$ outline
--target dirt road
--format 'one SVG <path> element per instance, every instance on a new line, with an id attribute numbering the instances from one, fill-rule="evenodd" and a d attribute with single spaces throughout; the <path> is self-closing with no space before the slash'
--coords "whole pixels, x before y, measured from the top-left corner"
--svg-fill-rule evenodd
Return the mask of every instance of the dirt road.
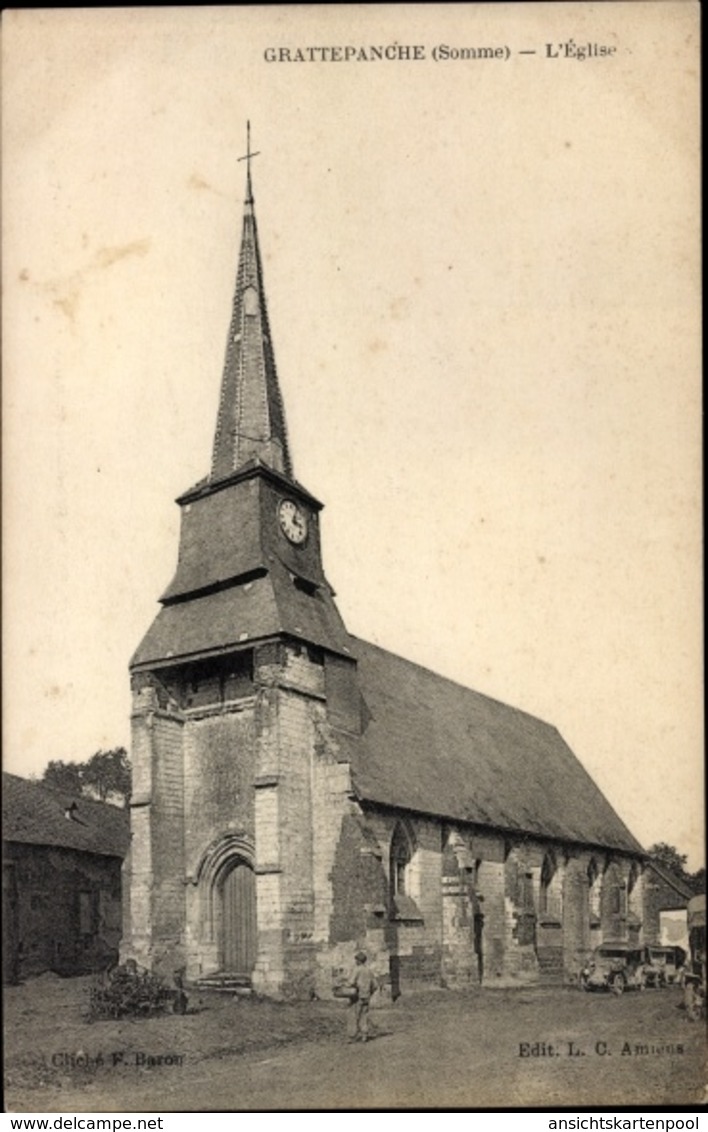
<path id="1" fill-rule="evenodd" d="M 25 1073 L 30 1047 L 7 1034 L 9 1081 L 5 1100 L 10 1111 L 175 1111 L 458 1107 L 467 1108 L 528 1106 L 543 1108 L 572 1105 L 688 1105 L 704 1098 L 705 1044 L 703 1026 L 689 1024 L 680 1008 L 681 992 L 668 990 L 614 996 L 556 989 L 488 991 L 460 995 L 442 991 L 420 992 L 371 1012 L 377 1036 L 366 1045 L 346 1043 L 344 1011 L 336 1002 L 294 1006 L 211 1000 L 192 1018 L 169 1017 L 131 1024 L 108 1023 L 88 1026 L 73 1015 L 53 1030 L 51 1019 L 15 1012 L 14 1021 L 25 1028 L 24 1040 L 51 1071 L 30 1082 Z M 50 1069 L 61 1048 L 69 1051 L 61 1064 Z M 79 1041 L 84 1063 L 72 1067 Z"/>

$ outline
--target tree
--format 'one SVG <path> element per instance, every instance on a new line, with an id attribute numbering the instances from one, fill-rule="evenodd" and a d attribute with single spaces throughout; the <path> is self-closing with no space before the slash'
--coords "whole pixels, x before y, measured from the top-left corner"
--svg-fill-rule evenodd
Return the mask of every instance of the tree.
<path id="1" fill-rule="evenodd" d="M 80 795 L 82 791 L 82 770 L 80 765 L 76 763 L 68 763 L 61 760 L 51 760 L 44 770 L 41 781 L 52 788 L 68 794 Z"/>
<path id="2" fill-rule="evenodd" d="M 689 882 L 695 895 L 706 893 L 706 875 L 705 866 L 703 866 L 694 873 L 690 875 Z"/>
<path id="3" fill-rule="evenodd" d="M 648 853 L 658 864 L 685 883 L 695 895 L 705 892 L 705 866 L 693 873 L 686 871 L 687 855 L 680 853 L 674 846 L 662 842 L 649 846 Z"/>
<path id="4" fill-rule="evenodd" d="M 41 781 L 47 785 L 68 794 L 81 795 L 103 801 L 114 802 L 118 799 L 124 806 L 131 798 L 131 764 L 125 748 L 120 747 L 105 751 L 101 749 L 83 763 L 67 763 L 60 760 L 52 760 L 45 769 Z"/>
<path id="5" fill-rule="evenodd" d="M 687 861 L 687 855 L 681 853 L 673 846 L 663 842 L 659 842 L 649 847 L 648 852 L 651 857 L 661 866 L 682 880 L 688 880 L 688 875 L 685 868 Z"/>
<path id="6" fill-rule="evenodd" d="M 102 802 L 115 795 L 121 798 L 124 804 L 129 801 L 131 794 L 131 765 L 126 750 L 122 747 L 105 751 L 99 750 L 84 764 L 82 780 L 88 792 L 95 794 Z"/>

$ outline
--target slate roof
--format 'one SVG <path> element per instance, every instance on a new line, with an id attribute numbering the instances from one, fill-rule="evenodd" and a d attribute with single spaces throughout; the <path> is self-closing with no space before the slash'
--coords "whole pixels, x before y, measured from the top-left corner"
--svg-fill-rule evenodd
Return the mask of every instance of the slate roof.
<path id="1" fill-rule="evenodd" d="M 266 576 L 181 603 L 163 606 L 130 662 L 132 668 L 170 662 L 174 659 L 223 650 L 284 634 L 345 654 L 349 653 L 349 639 L 327 585 L 320 587 L 317 598 L 296 589 L 286 567 L 274 559 Z"/>
<path id="2" fill-rule="evenodd" d="M 3 841 L 61 847 L 100 855 L 123 858 L 128 850 L 130 837 L 128 810 L 68 794 L 3 771 L 2 778 L 2 829 Z M 76 806 L 73 819 L 66 818 L 66 810 L 74 802 Z"/>
<path id="3" fill-rule="evenodd" d="M 610 848 L 645 855 L 643 850 L 553 726 L 440 676 L 369 643 L 351 637 L 366 709 L 364 735 L 344 742 L 351 760 L 354 786 L 361 799 L 398 808 L 546 838 Z"/>
<path id="4" fill-rule="evenodd" d="M 322 569 L 316 513 L 322 506 L 298 484 L 254 461 L 222 484 L 182 499 L 180 542 L 176 573 L 161 599 L 162 607 L 130 662 L 134 669 L 222 651 L 283 634 L 349 656 L 350 638 L 336 608 L 332 592 Z M 303 501 L 310 513 L 312 528 L 304 545 L 296 547 L 283 538 L 276 517 L 276 505 L 285 495 Z"/>
<path id="5" fill-rule="evenodd" d="M 216 481 L 225 477 L 255 456 L 289 476 L 292 472 L 283 404 L 277 376 L 263 280 L 263 274 L 249 170 L 237 277 L 223 373 L 212 463 L 211 480 Z"/>
<path id="6" fill-rule="evenodd" d="M 250 489 L 258 488 L 253 482 L 240 482 L 228 490 L 223 490 L 200 497 L 193 505 L 184 507 L 182 513 L 178 564 L 175 575 L 161 598 L 162 603 L 168 603 L 175 599 L 249 574 L 265 565 L 261 537 L 260 507 L 252 501 Z"/>

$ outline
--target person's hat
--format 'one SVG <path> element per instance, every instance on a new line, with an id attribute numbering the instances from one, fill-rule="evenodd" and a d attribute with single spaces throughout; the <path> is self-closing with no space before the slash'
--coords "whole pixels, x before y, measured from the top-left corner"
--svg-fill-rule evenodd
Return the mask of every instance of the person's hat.
<path id="1" fill-rule="evenodd" d="M 357 961 L 363 962 L 367 960 L 367 955 L 365 951 L 360 950 L 356 952 L 354 959 Z"/>

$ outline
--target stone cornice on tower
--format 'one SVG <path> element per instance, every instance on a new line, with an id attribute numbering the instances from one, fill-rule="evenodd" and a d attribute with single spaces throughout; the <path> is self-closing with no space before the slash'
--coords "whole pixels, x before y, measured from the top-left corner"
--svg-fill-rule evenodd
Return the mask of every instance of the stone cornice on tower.
<path id="1" fill-rule="evenodd" d="M 237 276 L 228 337 L 209 482 L 213 484 L 230 476 L 248 462 L 255 459 L 287 477 L 292 478 L 292 469 L 283 404 L 278 381 L 268 316 L 252 189 L 249 150 L 242 237 Z"/>

